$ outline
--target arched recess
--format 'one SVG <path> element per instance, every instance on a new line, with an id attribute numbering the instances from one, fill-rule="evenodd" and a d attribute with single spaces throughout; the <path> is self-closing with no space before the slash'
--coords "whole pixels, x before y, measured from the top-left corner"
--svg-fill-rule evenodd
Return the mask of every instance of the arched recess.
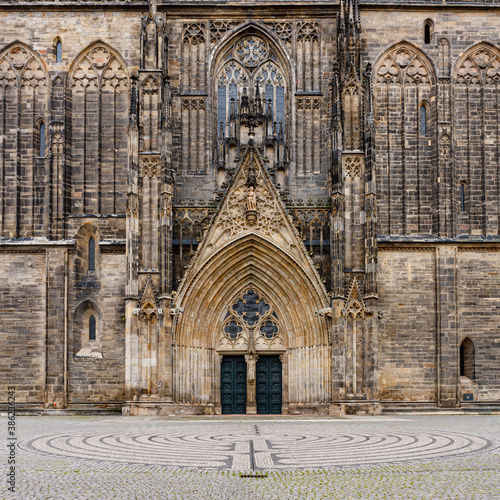
<path id="1" fill-rule="evenodd" d="M 475 347 L 473 341 L 469 337 L 465 337 L 460 345 L 460 376 L 468 377 L 471 381 L 475 381 Z"/>
<path id="2" fill-rule="evenodd" d="M 0 234 L 7 236 L 46 236 L 48 221 L 47 214 L 48 181 L 47 176 L 48 159 L 40 156 L 36 148 L 39 143 L 38 138 L 37 121 L 49 122 L 49 81 L 45 65 L 39 54 L 18 40 L 9 45 L 0 52 L 0 118 L 0 134 L 3 138 L 0 147 L 0 198 L 2 202 L 0 208 Z"/>
<path id="3" fill-rule="evenodd" d="M 98 288 L 101 264 L 101 256 L 99 250 L 99 243 L 101 236 L 99 228 L 92 223 L 86 222 L 79 230 L 76 237 L 75 272 L 77 286 L 83 286 L 87 288 Z M 90 265 L 90 253 L 92 245 L 94 250 L 93 261 L 93 266 Z"/>
<path id="4" fill-rule="evenodd" d="M 184 310 L 175 327 L 174 398 L 178 403 L 203 404 L 220 402 L 220 357 L 215 350 L 225 321 L 228 308 L 237 296 L 254 287 L 267 297 L 276 312 L 284 333 L 283 337 L 286 350 L 284 357 L 284 404 L 325 404 L 331 399 L 331 359 L 327 324 L 324 318 L 317 317 L 316 312 L 329 304 L 326 295 L 319 286 L 315 286 L 312 278 L 297 262 L 292 256 L 262 236 L 254 233 L 248 233 L 229 241 L 214 255 L 198 268 L 198 272 L 192 274 L 181 288 L 175 303 Z"/>
<path id="5" fill-rule="evenodd" d="M 379 221 L 381 234 L 430 234 L 435 230 L 436 214 L 435 202 L 437 195 L 436 187 L 438 174 L 435 168 L 437 149 L 436 139 L 437 123 L 435 104 L 436 100 L 436 83 L 435 68 L 427 56 L 415 46 L 407 42 L 401 42 L 388 49 L 379 57 L 373 72 L 374 104 L 376 135 L 375 139 L 379 194 L 382 200 Z M 427 109 L 427 135 L 420 134 L 420 106 L 423 101 L 430 103 Z"/>
<path id="6" fill-rule="evenodd" d="M 468 187 L 468 218 L 456 224 L 456 232 L 468 224 L 470 234 L 499 235 L 500 215 L 499 197 L 500 192 L 500 50 L 491 44 L 483 42 L 470 48 L 458 59 L 452 74 L 454 111 L 453 116 L 453 132 L 454 196 L 454 213 L 456 219 L 460 212 L 460 179 L 466 179 Z"/>
<path id="7" fill-rule="evenodd" d="M 95 301 L 87 298 L 78 304 L 74 311 L 72 324 L 73 344 L 73 355 L 77 358 L 85 357 L 102 358 L 102 314 L 101 310 Z M 95 339 L 90 339 L 90 328 L 93 316 L 95 323 Z"/>
<path id="8" fill-rule="evenodd" d="M 70 129 L 71 187 L 72 213 L 105 214 L 125 212 L 125 199 L 127 172 L 128 148 L 129 80 L 127 67 L 119 53 L 103 42 L 97 41 L 84 50 L 77 56 L 70 69 L 68 83 L 68 94 L 70 114 Z"/>

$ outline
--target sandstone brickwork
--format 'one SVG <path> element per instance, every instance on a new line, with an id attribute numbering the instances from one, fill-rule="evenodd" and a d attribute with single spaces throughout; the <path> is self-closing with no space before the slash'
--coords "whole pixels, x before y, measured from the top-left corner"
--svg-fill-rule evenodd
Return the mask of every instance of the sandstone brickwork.
<path id="1" fill-rule="evenodd" d="M 500 404 L 499 332 L 500 172 L 500 6 L 496 1 L 424 0 L 255 1 L 56 1 L 0 0 L 0 277 L 0 388 L 16 384 L 18 401 L 29 407 L 121 406 L 130 414 L 217 413 L 224 411 L 223 397 L 240 397 L 224 382 L 223 358 L 238 359 L 247 378 L 238 385 L 246 413 L 256 413 L 263 390 L 257 376 L 258 359 L 269 354 L 282 371 L 273 394 L 282 413 L 380 412 L 383 408 L 409 406 L 478 408 Z"/>

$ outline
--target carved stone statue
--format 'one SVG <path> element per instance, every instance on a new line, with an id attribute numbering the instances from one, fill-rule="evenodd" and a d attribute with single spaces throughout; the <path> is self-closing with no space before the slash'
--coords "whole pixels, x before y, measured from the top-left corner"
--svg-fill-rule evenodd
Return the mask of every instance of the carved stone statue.
<path id="1" fill-rule="evenodd" d="M 257 210 L 256 201 L 256 196 L 253 185 L 252 187 L 251 185 L 247 194 L 247 210 L 250 211 L 255 211 Z"/>

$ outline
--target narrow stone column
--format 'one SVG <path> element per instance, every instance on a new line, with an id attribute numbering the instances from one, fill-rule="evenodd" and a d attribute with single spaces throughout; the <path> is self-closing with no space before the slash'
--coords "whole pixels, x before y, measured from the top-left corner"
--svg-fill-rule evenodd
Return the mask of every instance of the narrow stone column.
<path id="1" fill-rule="evenodd" d="M 257 414 L 256 395 L 256 365 L 258 358 L 258 356 L 254 354 L 248 354 L 244 356 L 247 363 L 247 396 L 246 413 L 252 415 Z M 253 329 L 249 332 L 253 335 Z"/>

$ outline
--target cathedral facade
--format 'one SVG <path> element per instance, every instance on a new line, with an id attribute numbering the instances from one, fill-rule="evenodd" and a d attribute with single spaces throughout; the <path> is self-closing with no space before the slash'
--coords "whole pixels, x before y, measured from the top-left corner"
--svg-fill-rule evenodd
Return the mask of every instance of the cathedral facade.
<path id="1" fill-rule="evenodd" d="M 35 409 L 121 408 L 125 414 L 309 414 L 376 413 L 404 408 L 492 409 L 500 407 L 500 5 L 496 0 L 179 1 L 169 0 L 0 0 L 0 267 L 0 385 L 15 386 L 18 405 Z"/>

